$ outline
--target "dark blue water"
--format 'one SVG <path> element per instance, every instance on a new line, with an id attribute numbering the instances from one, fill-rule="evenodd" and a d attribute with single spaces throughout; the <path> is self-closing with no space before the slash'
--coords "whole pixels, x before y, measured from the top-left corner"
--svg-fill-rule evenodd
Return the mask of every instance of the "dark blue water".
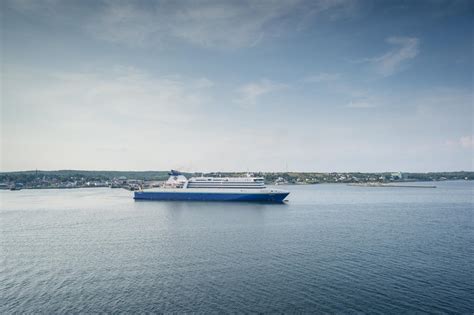
<path id="1" fill-rule="evenodd" d="M 1 225 L 0 312 L 155 312 L 287 312 L 470 313 L 474 311 L 474 265 L 473 182 L 437 182 L 437 189 L 383 188 L 355 187 L 340 185 L 289 186 L 290 202 L 285 205 L 243 204 L 234 203 L 134 202 L 130 192 L 118 189 L 41 190 L 1 191 Z"/>

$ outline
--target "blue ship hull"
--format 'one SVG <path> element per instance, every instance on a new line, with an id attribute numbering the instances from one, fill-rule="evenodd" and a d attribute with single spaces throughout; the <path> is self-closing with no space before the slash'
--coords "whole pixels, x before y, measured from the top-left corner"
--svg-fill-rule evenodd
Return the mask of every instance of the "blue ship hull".
<path id="1" fill-rule="evenodd" d="M 134 200 L 156 200 L 179 201 L 232 201 L 255 202 L 261 202 L 282 203 L 288 194 L 288 192 L 274 193 L 261 193 L 257 194 L 245 193 L 231 193 L 189 192 L 156 192 L 136 191 L 134 194 Z"/>

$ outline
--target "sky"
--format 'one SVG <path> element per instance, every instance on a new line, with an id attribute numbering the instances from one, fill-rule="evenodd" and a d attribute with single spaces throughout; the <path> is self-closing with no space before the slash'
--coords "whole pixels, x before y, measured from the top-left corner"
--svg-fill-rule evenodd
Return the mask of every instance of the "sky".
<path id="1" fill-rule="evenodd" d="M 474 137 L 473 122 L 474 3 L 470 1 L 359 1 L 355 0 L 199 1 L 4 0 L 0 2 L 1 36 L 0 74 L 1 100 L 1 171 L 76 169 L 111 170 L 254 171 L 375 172 L 388 171 L 419 172 L 473 170 Z"/>

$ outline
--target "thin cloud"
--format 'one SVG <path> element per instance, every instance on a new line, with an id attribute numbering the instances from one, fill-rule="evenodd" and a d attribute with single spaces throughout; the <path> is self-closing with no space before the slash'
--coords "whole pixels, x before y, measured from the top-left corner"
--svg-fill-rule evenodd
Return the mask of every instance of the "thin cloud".
<path id="1" fill-rule="evenodd" d="M 329 1 L 325 0 L 297 0 L 275 1 L 270 0 L 252 1 L 165 1 L 96 1 L 95 5 L 85 8 L 80 1 L 66 3 L 56 0 L 6 0 L 8 7 L 26 14 L 79 27 L 92 37 L 105 41 L 135 47 L 151 46 L 164 47 L 180 42 L 210 48 L 235 49 L 255 46 L 265 39 L 278 37 L 287 32 L 309 27 L 316 18 L 322 16 L 332 19 L 353 13 L 354 1 L 350 0 Z"/>
<path id="2" fill-rule="evenodd" d="M 198 79 L 195 81 L 195 87 L 198 88 L 210 88 L 215 86 L 215 83 L 207 78 L 203 77 Z"/>
<path id="3" fill-rule="evenodd" d="M 173 39 L 177 39 L 192 44 L 207 47 L 237 48 L 254 46 L 263 38 L 264 34 L 272 30 L 266 26 L 275 20 L 292 12 L 299 1 L 265 2 L 255 2 L 246 5 L 240 2 L 211 2 L 204 3 L 200 2 L 176 3 L 171 2 L 157 3 L 152 3 L 151 8 L 141 7 L 133 2 L 124 3 L 116 2 L 109 2 L 88 28 L 91 33 L 103 40 L 131 45 L 165 44 Z"/>
<path id="4" fill-rule="evenodd" d="M 347 108 L 362 109 L 374 108 L 376 107 L 375 104 L 363 101 L 350 101 L 345 107 Z"/>
<path id="5" fill-rule="evenodd" d="M 466 149 L 474 149 L 474 135 L 466 135 L 468 136 L 463 136 L 457 139 L 451 139 L 446 141 L 445 144 L 446 145 L 450 147 L 456 147 Z"/>
<path id="6" fill-rule="evenodd" d="M 243 105 L 255 105 L 260 97 L 265 95 L 288 87 L 286 84 L 277 83 L 266 79 L 262 79 L 261 81 L 249 83 L 242 86 L 238 89 L 239 97 L 236 102 Z"/>
<path id="7" fill-rule="evenodd" d="M 191 120 L 193 115 L 199 112 L 199 108 L 207 103 L 211 97 L 208 91 L 213 82 L 203 77 L 198 79 L 179 77 L 154 77 L 143 71 L 130 67 L 115 67 L 111 74 L 99 71 L 87 72 L 60 72 L 43 75 L 22 69 L 10 70 L 16 75 L 5 82 L 9 89 L 5 96 L 5 103 L 8 108 L 12 108 L 13 104 L 19 110 L 36 114 L 18 118 L 25 118 L 30 119 L 48 114 L 57 116 L 60 121 L 66 117 L 70 117 L 77 121 L 91 122 L 90 112 L 95 114 L 94 120 L 108 122 L 111 116 L 119 120 L 124 117 L 147 119 L 157 119 L 163 121 L 178 119 L 185 121 Z"/>
<path id="8" fill-rule="evenodd" d="M 305 82 L 312 83 L 328 82 L 337 80 L 340 78 L 340 74 L 336 73 L 320 73 L 318 74 L 309 76 L 305 78 L 304 79 Z"/>
<path id="9" fill-rule="evenodd" d="M 39 165 L 46 168 L 66 168 L 71 167 L 94 168 L 94 162 L 87 157 L 93 156 L 106 162 L 107 167 L 116 168 L 140 168 L 145 163 L 152 167 L 161 161 L 161 167 L 175 163 L 171 157 L 177 155 L 182 155 L 194 145 L 199 143 L 198 139 L 187 140 L 190 134 L 194 133 L 193 123 L 209 118 L 208 105 L 214 103 L 210 79 L 179 76 L 153 76 L 147 72 L 131 67 L 115 67 L 112 72 L 97 69 L 81 72 L 47 72 L 7 66 L 2 78 L 5 86 L 2 113 L 2 150 L 10 153 L 4 157 L 2 167 L 7 169 L 30 168 Z M 29 161 L 18 159 L 19 156 L 36 156 Z M 114 152 L 122 149 L 125 143 L 128 151 Z M 186 143 L 179 147 L 176 143 Z M 163 152 L 173 152 L 173 154 L 163 154 Z"/>
<path id="10" fill-rule="evenodd" d="M 385 40 L 389 44 L 396 47 L 383 55 L 378 57 L 368 59 L 375 67 L 376 71 L 383 76 L 389 76 L 394 74 L 398 72 L 405 64 L 408 61 L 415 58 L 419 52 L 419 39 L 414 37 L 390 37 Z"/>
<path id="11" fill-rule="evenodd" d="M 296 29 L 300 27 L 299 22 L 307 17 L 312 17 L 323 14 L 332 15 L 339 11 L 347 11 L 345 7 L 352 7 L 352 1 L 346 0 L 333 1 L 319 0 L 314 1 L 294 0 L 287 1 L 248 1 L 167 2 L 151 4 L 151 8 L 145 8 L 133 2 L 124 3 L 110 2 L 98 16 L 96 22 L 92 27 L 93 34 L 103 39 L 117 42 L 134 43 L 138 41 L 142 44 L 147 42 L 162 43 L 176 39 L 195 45 L 213 48 L 225 48 L 232 49 L 255 46 L 267 37 L 276 37 L 290 29 Z"/>
<path id="12" fill-rule="evenodd" d="M 474 147 L 474 135 L 470 135 L 472 136 L 464 136 L 459 139 L 459 143 L 461 146 L 462 147 L 468 149 L 473 149 Z"/>

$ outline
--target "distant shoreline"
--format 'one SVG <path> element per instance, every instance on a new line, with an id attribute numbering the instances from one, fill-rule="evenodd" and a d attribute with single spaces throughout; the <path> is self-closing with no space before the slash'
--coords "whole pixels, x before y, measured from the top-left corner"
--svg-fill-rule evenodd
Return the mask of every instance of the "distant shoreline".
<path id="1" fill-rule="evenodd" d="M 372 187 L 377 188 L 382 187 L 401 188 L 435 188 L 438 186 L 432 185 L 404 185 L 398 184 L 380 183 L 350 183 L 349 186 L 364 187 Z"/>
<path id="2" fill-rule="evenodd" d="M 335 184 L 351 186 L 355 187 L 382 188 L 437 188 L 437 185 L 404 185 L 401 183 L 408 183 L 408 182 L 399 181 L 399 182 L 386 183 L 378 182 L 356 183 L 333 182 L 315 183 L 295 183 L 277 184 L 271 183 L 267 185 L 272 186 L 305 186 L 327 184 Z M 25 187 L 20 189 L 0 188 L 0 191 L 5 190 L 11 191 L 22 190 L 63 190 L 86 189 L 96 189 L 100 188 L 117 189 L 122 189 L 132 191 L 134 190 L 126 187 L 95 186 L 86 186 L 64 187 L 60 187 L 44 186 L 42 187 Z M 426 183 L 430 182 L 437 183 L 441 182 L 464 181 L 471 181 L 474 179 L 451 179 L 453 180 L 419 181 L 410 181 L 409 183 Z"/>
<path id="3" fill-rule="evenodd" d="M 168 179 L 168 171 L 88 171 L 70 170 L 46 171 L 34 170 L 36 171 L 0 172 L 0 189 L 10 189 L 14 190 L 27 189 L 63 189 L 107 187 L 134 190 L 158 187 L 160 183 Z M 267 185 L 303 185 L 333 183 L 380 186 L 389 184 L 396 185 L 402 183 L 425 182 L 452 180 L 474 180 L 474 172 L 459 171 L 455 172 L 410 173 L 400 172 L 365 173 L 355 172 L 335 172 L 329 173 L 307 172 L 254 172 L 253 175 L 263 177 Z M 238 172 L 215 172 L 211 173 L 183 173 L 186 177 L 201 176 L 233 177 L 246 175 L 246 173 Z"/>

